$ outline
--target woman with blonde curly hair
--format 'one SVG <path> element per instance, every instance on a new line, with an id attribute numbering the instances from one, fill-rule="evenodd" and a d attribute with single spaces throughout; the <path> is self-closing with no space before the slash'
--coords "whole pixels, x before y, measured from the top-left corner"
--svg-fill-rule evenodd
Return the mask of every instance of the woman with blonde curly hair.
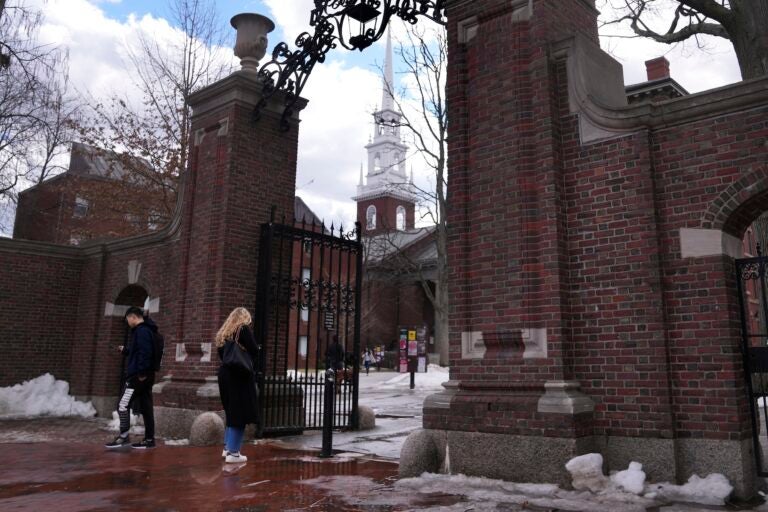
<path id="1" fill-rule="evenodd" d="M 218 381 L 220 396 L 225 413 L 226 422 L 225 439 L 225 449 L 222 455 L 227 463 L 244 463 L 248 458 L 240 453 L 245 425 L 258 422 L 258 398 L 254 373 L 222 363 L 218 372 Z M 258 347 L 250 327 L 252 321 L 250 313 L 244 307 L 238 307 L 232 311 L 216 335 L 215 341 L 220 359 L 224 361 L 225 350 L 244 350 L 253 363 L 253 368 L 258 368 Z M 232 343 L 237 346 L 227 346 Z"/>

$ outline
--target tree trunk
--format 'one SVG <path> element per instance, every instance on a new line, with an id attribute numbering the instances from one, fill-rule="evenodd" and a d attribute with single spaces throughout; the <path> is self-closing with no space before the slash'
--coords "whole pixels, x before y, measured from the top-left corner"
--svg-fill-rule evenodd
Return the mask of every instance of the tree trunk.
<path id="1" fill-rule="evenodd" d="M 724 25 L 730 36 L 741 70 L 742 78 L 745 80 L 768 75 L 768 0 L 744 0 L 732 2 L 733 16 L 729 22 Z"/>
<path id="2" fill-rule="evenodd" d="M 440 215 L 436 229 L 437 263 L 437 277 L 435 289 L 435 340 L 440 358 L 440 366 L 449 366 L 449 314 L 448 281 L 447 235 L 446 211 L 446 200 L 443 194 L 443 188 L 438 191 Z M 438 174 L 438 185 L 443 184 L 444 163 Z"/>

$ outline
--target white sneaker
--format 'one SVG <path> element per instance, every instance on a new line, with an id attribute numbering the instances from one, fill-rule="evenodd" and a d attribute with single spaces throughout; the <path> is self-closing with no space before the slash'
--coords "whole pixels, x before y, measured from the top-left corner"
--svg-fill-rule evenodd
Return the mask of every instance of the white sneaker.
<path id="1" fill-rule="evenodd" d="M 247 457 L 241 454 L 238 453 L 234 454 L 230 453 L 226 455 L 225 460 L 226 463 L 243 463 L 247 461 Z"/>
<path id="2" fill-rule="evenodd" d="M 227 452 L 225 448 L 222 452 L 222 458 L 225 458 L 226 457 L 228 452 Z"/>

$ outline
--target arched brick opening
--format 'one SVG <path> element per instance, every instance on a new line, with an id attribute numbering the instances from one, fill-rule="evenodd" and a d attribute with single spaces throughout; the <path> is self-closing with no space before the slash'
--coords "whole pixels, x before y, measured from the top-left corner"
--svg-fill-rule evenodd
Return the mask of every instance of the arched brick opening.
<path id="1" fill-rule="evenodd" d="M 749 170 L 739 179 L 726 188 L 712 204 L 702 218 L 702 228 L 709 229 L 718 229 L 738 238 L 742 237 L 749 225 L 763 213 L 768 210 L 768 166 L 764 165 L 753 170 Z"/>
<path id="2" fill-rule="evenodd" d="M 116 298 L 113 304 L 120 306 L 132 306 L 143 307 L 145 301 L 148 296 L 148 292 L 143 286 L 134 284 L 135 285 L 130 285 L 122 289 Z"/>
<path id="3" fill-rule="evenodd" d="M 740 241 L 742 254 L 724 251 L 722 258 L 710 262 L 714 271 L 711 275 L 714 288 L 709 293 L 715 302 L 727 312 L 727 325 L 721 325 L 724 329 L 720 338 L 722 352 L 731 354 L 733 371 L 730 378 L 737 389 L 738 413 L 741 434 L 751 440 L 751 425 L 749 400 L 745 378 L 742 353 L 743 349 L 741 306 L 735 260 L 740 257 L 755 256 L 754 236 L 746 236 L 753 231 L 753 224 L 762 215 L 768 213 L 768 166 L 763 165 L 758 167 L 747 169 L 740 178 L 724 189 L 709 207 L 702 219 L 701 228 L 718 230 Z M 758 316 L 756 308 L 760 307 L 758 296 L 754 282 L 742 282 L 745 302 L 745 320 L 753 323 Z"/>
<path id="4" fill-rule="evenodd" d="M 133 284 L 122 289 L 114 300 L 116 314 L 107 320 L 106 336 L 101 341 L 100 351 L 103 355 L 102 371 L 104 371 L 104 393 L 110 395 L 119 395 L 122 383 L 123 358 L 117 350 L 117 346 L 127 344 L 129 331 L 122 312 L 123 308 L 132 306 L 143 307 L 148 296 L 147 290 L 142 286 Z"/>

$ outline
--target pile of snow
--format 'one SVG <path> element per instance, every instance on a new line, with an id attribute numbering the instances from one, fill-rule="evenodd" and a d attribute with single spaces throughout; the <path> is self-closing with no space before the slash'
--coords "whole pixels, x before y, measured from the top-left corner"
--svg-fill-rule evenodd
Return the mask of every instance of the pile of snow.
<path id="1" fill-rule="evenodd" d="M 139 415 L 135 415 L 131 414 L 130 418 L 130 422 L 131 426 L 129 430 L 129 434 L 133 434 L 138 435 L 144 434 L 143 418 Z M 108 424 L 106 429 L 117 432 L 120 428 L 119 416 L 117 411 L 112 411 L 112 420 Z"/>
<path id="2" fill-rule="evenodd" d="M 645 486 L 646 474 L 642 470 L 642 464 L 635 462 L 631 462 L 628 469 L 617 472 L 611 475 L 610 478 L 611 482 L 620 489 L 635 494 L 639 494 L 643 493 Z"/>
<path id="3" fill-rule="evenodd" d="M 732 486 L 724 475 L 720 474 L 711 474 L 704 478 L 694 475 L 690 477 L 687 483 L 681 486 L 665 483 L 648 485 L 646 489 L 646 496 L 672 501 L 682 501 L 696 503 L 706 505 L 723 505 L 725 501 L 733 490 Z"/>
<path id="4" fill-rule="evenodd" d="M 608 485 L 608 479 L 603 473 L 603 456 L 594 452 L 571 459 L 565 466 L 571 475 L 572 481 L 572 486 L 577 490 L 587 490 L 593 492 L 599 492 L 605 490 Z"/>
<path id="5" fill-rule="evenodd" d="M 69 395 L 69 382 L 55 379 L 51 374 L 47 373 L 41 376 L 13 386 L 0 388 L 0 418 L 16 418 L 42 416 L 72 416 L 91 417 L 96 415 L 96 410 L 90 402 L 81 402 Z"/>
<path id="6" fill-rule="evenodd" d="M 602 494 L 620 492 L 644 496 L 645 498 L 669 502 L 678 501 L 707 505 L 722 505 L 734 489 L 723 474 L 711 474 L 704 478 L 695 475 L 691 476 L 687 483 L 681 486 L 666 482 L 650 484 L 645 484 L 646 476 L 639 462 L 631 462 L 628 469 L 613 473 L 608 478 L 602 473 L 603 459 L 600 454 L 592 453 L 573 458 L 564 466 L 571 474 L 573 488 L 579 490 L 588 490 L 594 493 Z"/>
<path id="7" fill-rule="evenodd" d="M 415 373 L 415 388 L 424 389 L 442 389 L 442 383 L 446 382 L 449 378 L 449 368 L 429 363 L 426 373 Z M 410 386 L 410 373 L 401 373 L 379 385 L 377 389 L 396 389 Z"/>

